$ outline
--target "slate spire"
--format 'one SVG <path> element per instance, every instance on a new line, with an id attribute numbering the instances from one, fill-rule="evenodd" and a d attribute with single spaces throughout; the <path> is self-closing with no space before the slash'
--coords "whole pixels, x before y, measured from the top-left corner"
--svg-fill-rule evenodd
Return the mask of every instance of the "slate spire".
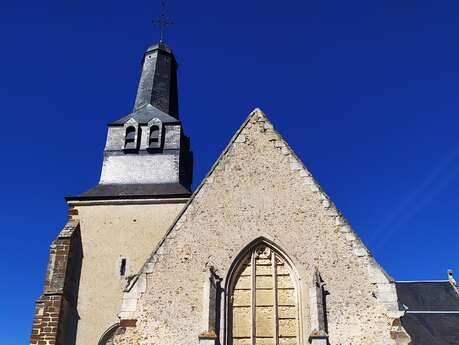
<path id="1" fill-rule="evenodd" d="M 161 42 L 148 48 L 144 55 L 142 62 L 142 70 L 135 102 L 134 111 L 135 112 L 146 105 L 150 104 L 165 113 L 177 119 L 179 115 L 178 106 L 177 73 L 177 64 L 171 49 L 165 43 Z"/>
<path id="2" fill-rule="evenodd" d="M 178 197 L 189 197 L 191 191 L 193 160 L 193 154 L 190 147 L 190 138 L 185 135 L 182 124 L 179 118 L 177 86 L 177 63 L 171 50 L 163 41 L 147 49 L 143 56 L 142 63 L 142 70 L 133 112 L 108 124 L 108 131 L 100 180 L 98 185 L 77 198 L 87 198 L 130 197 L 135 198 L 142 197 L 155 198 Z"/>

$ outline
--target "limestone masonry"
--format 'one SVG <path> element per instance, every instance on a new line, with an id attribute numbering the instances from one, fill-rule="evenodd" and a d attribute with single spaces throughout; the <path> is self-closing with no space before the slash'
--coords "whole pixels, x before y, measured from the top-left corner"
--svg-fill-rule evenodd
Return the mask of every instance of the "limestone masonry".
<path id="1" fill-rule="evenodd" d="M 178 111 L 176 64 L 172 51 L 163 42 L 149 48 L 144 55 L 142 74 L 133 113 L 109 124 L 101 178 L 97 186 L 78 196 L 67 198 L 70 220 L 52 244 L 43 294 L 37 301 L 30 345 L 172 345 L 402 345 L 436 345 L 459 344 L 459 303 L 458 288 L 451 271 L 446 281 L 416 282 L 395 282 L 377 263 L 348 222 L 260 109 L 251 112 L 203 181 L 192 194 L 190 190 L 193 158 L 188 137 L 184 134 Z"/>

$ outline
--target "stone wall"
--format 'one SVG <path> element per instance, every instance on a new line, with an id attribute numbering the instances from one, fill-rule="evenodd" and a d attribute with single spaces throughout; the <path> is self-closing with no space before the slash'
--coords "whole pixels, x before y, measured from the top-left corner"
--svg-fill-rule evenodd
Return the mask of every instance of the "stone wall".
<path id="1" fill-rule="evenodd" d="M 225 326 L 227 315 L 224 308 L 218 310 L 222 323 L 214 330 L 202 329 L 202 318 L 209 313 L 202 297 L 206 284 L 202 274 L 211 268 L 222 280 L 224 287 L 234 260 L 248 244 L 258 239 L 264 239 L 278 246 L 290 259 L 298 277 L 300 344 L 307 344 L 312 331 L 309 292 L 317 269 L 320 273 L 327 290 L 327 318 L 330 343 L 334 345 L 374 345 L 407 344 L 409 339 L 397 321 L 401 314 L 398 309 L 395 287 L 392 280 L 373 259 L 354 231 L 311 175 L 276 131 L 261 111 L 256 110 L 249 117 L 185 208 L 178 220 L 125 291 L 121 315 L 121 324 L 134 327 L 122 327 L 115 338 L 116 345 L 172 344 L 179 345 L 198 344 L 200 334 L 210 335 L 214 331 L 221 344 L 227 344 Z"/>

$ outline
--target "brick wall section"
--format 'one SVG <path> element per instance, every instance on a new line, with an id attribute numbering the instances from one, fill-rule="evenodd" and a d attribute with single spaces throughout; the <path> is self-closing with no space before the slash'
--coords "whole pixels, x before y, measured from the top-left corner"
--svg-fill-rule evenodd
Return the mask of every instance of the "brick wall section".
<path id="1" fill-rule="evenodd" d="M 45 345 L 49 344 L 52 345 L 57 344 L 58 326 L 58 321 L 61 314 L 62 296 L 57 295 L 55 296 L 49 296 L 43 295 L 37 300 L 36 304 L 35 315 L 33 323 L 30 344 L 39 345 Z"/>
<path id="2" fill-rule="evenodd" d="M 69 205 L 68 208 L 68 220 L 70 221 L 79 219 L 78 218 L 78 210 L 75 206 L 71 205 Z"/>
<path id="3" fill-rule="evenodd" d="M 81 267 L 82 255 L 80 232 L 79 223 L 73 220 L 68 222 L 58 236 L 53 242 L 50 248 L 50 252 L 43 293 L 36 302 L 35 314 L 33 322 L 30 345 L 70 345 L 75 343 L 75 339 L 77 320 L 77 312 L 76 307 L 79 279 Z"/>

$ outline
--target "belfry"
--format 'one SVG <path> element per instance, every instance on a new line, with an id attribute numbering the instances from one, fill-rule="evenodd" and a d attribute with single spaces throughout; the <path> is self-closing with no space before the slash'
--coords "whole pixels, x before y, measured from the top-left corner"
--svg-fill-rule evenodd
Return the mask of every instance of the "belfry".
<path id="1" fill-rule="evenodd" d="M 177 63 L 171 49 L 163 41 L 147 49 L 142 59 L 142 71 L 132 113 L 109 123 L 100 180 L 97 185 L 80 195 L 67 197 L 68 221 L 51 245 L 43 292 L 37 300 L 30 345 L 385 345 L 446 345 L 459 343 L 459 289 L 450 271 L 447 281 L 396 282 L 379 265 L 341 212 L 263 112 L 258 107 L 249 114 L 207 175 L 192 194 L 193 153 L 179 117 Z"/>
<path id="2" fill-rule="evenodd" d="M 163 195 L 189 197 L 192 175 L 192 154 L 189 147 L 189 138 L 184 135 L 182 125 L 179 119 L 177 82 L 177 64 L 171 50 L 162 42 L 147 49 L 142 62 L 142 70 L 133 112 L 109 124 L 102 171 L 99 185 L 82 196 L 88 197 L 125 196 L 138 196 L 149 197 Z"/>

